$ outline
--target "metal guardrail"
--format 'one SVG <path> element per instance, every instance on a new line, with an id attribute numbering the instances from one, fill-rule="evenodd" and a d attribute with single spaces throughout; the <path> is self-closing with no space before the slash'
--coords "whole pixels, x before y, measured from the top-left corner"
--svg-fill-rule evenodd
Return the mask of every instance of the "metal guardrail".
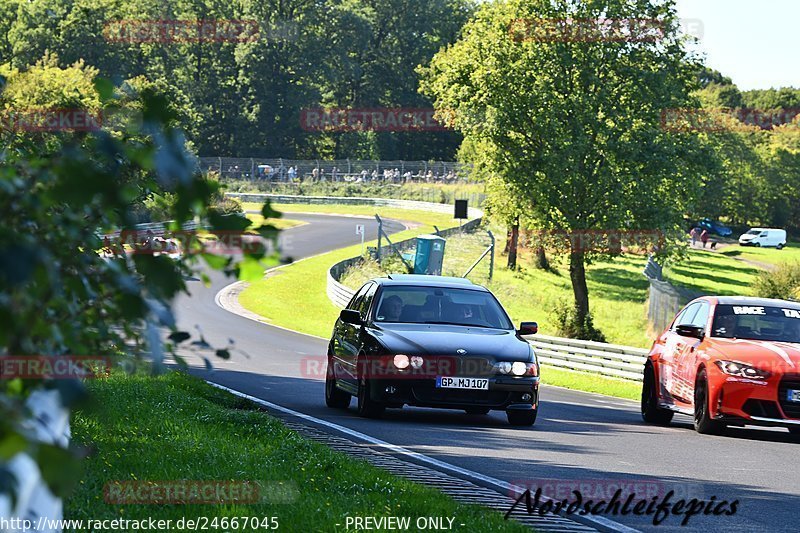
<path id="1" fill-rule="evenodd" d="M 540 361 L 546 364 L 565 369 L 590 372 L 611 377 L 639 381 L 643 380 L 643 370 L 648 350 L 618 345 L 548 336 L 536 334 L 525 338 L 533 346 Z"/>

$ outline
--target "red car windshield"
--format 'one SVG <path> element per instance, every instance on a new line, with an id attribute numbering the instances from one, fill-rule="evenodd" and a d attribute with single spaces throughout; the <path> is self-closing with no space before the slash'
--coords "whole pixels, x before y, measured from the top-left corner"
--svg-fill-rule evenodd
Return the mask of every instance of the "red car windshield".
<path id="1" fill-rule="evenodd" d="M 800 308 L 794 308 L 736 305 L 717 305 L 711 333 L 712 337 L 749 339 L 781 342 L 800 343 Z"/>

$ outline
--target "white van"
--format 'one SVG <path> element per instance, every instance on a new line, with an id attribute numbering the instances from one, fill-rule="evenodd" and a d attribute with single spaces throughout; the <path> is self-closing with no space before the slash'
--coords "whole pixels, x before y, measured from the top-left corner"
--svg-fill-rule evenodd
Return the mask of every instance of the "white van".
<path id="1" fill-rule="evenodd" d="M 781 229 L 759 228 L 754 228 L 739 237 L 739 245 L 744 246 L 769 247 L 775 247 L 780 250 L 786 246 L 787 240 L 787 236 L 786 231 Z"/>

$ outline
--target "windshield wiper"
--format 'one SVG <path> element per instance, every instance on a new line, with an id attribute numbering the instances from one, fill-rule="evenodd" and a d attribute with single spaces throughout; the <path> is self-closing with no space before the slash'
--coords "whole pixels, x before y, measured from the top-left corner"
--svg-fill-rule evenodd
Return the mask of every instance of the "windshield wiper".
<path id="1" fill-rule="evenodd" d="M 440 321 L 429 321 L 427 322 L 423 322 L 423 324 L 440 325 L 450 325 L 466 327 L 471 327 L 491 329 L 502 329 L 491 326 L 482 325 L 474 324 L 467 324 L 450 322 Z"/>

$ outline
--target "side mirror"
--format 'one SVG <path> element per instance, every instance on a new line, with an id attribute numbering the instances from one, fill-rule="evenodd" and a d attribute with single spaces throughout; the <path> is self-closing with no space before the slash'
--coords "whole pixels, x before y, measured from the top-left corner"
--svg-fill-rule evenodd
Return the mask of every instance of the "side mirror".
<path id="1" fill-rule="evenodd" d="M 678 325 L 675 330 L 678 335 L 685 337 L 700 339 L 704 339 L 704 328 L 699 326 L 689 325 Z"/>
<path id="2" fill-rule="evenodd" d="M 519 328 L 517 332 L 519 336 L 532 335 L 538 333 L 538 322 L 521 322 Z"/>
<path id="3" fill-rule="evenodd" d="M 356 325 L 362 325 L 363 323 L 359 311 L 355 310 L 343 309 L 340 313 L 340 318 L 344 323 Z"/>

